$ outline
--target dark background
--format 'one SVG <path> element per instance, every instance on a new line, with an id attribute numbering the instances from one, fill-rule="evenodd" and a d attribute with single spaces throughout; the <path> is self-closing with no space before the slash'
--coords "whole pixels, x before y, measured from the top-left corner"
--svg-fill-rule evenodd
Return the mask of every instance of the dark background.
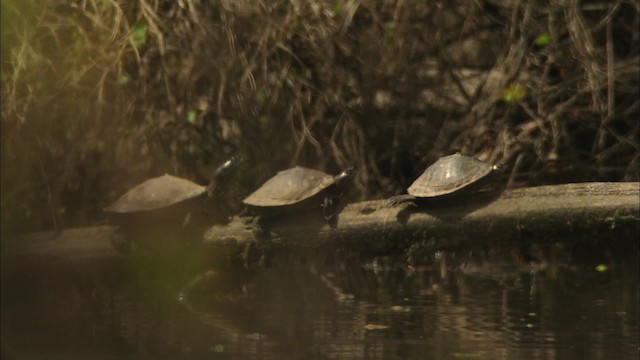
<path id="1" fill-rule="evenodd" d="M 233 204 L 277 171 L 298 164 L 334 173 L 351 165 L 359 169 L 349 201 L 385 197 L 400 193 L 434 160 L 457 151 L 494 163 L 516 151 L 521 155 L 509 176 L 514 186 L 586 181 L 637 181 L 639 147 L 639 82 L 640 6 L 637 1 L 538 2 L 534 1 L 283 1 L 61 1 L 2 1 L 2 120 L 2 236 L 29 231 L 104 223 L 103 207 L 146 178 L 169 172 L 204 184 L 216 166 L 231 156 L 241 156 L 245 162 L 223 200 Z"/>

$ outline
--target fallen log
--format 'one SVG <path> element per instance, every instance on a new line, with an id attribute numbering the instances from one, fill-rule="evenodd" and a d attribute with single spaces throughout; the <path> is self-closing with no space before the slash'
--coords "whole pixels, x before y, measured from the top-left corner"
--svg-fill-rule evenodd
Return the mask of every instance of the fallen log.
<path id="1" fill-rule="evenodd" d="M 334 230 L 322 224 L 321 219 L 287 217 L 272 224 L 272 242 L 291 244 L 297 246 L 315 247 L 324 245 L 347 247 L 366 253 L 381 254 L 404 249 L 419 241 L 431 239 L 437 240 L 439 247 L 446 247 L 477 243 L 487 245 L 527 241 L 551 241 L 572 242 L 584 240 L 608 239 L 612 241 L 630 240 L 636 242 L 640 217 L 640 183 L 577 183 L 506 190 L 494 199 L 476 199 L 472 194 L 468 198 L 433 207 L 416 207 L 411 204 L 393 206 L 386 200 L 365 201 L 348 205 L 341 213 L 338 227 Z M 241 221 L 235 221 L 228 225 L 211 227 L 204 235 L 204 245 L 211 246 L 238 244 L 256 242 L 249 226 Z"/>
<path id="2" fill-rule="evenodd" d="M 346 248 L 365 254 L 383 254 L 405 250 L 417 242 L 428 240 L 436 242 L 438 247 L 507 244 L 517 242 L 557 242 L 608 241 L 613 247 L 619 242 L 638 242 L 638 225 L 640 221 L 640 183 L 578 183 L 506 190 L 494 199 L 479 199 L 469 196 L 466 203 L 441 204 L 432 208 L 418 208 L 408 204 L 391 206 L 387 200 L 364 201 L 348 205 L 340 215 L 338 227 L 334 230 L 323 224 L 319 217 L 295 215 L 280 219 L 273 223 L 271 240 L 259 243 L 311 248 L 326 247 L 330 249 Z M 3 260 L 10 258 L 13 263 L 29 260 L 55 262 L 87 262 L 122 257 L 110 246 L 109 237 L 113 230 L 109 225 L 91 228 L 67 229 L 55 238 L 52 232 L 26 234 L 16 239 L 3 242 Z M 219 254 L 232 255 L 242 251 L 248 244 L 257 244 L 247 220 L 235 218 L 229 225 L 212 227 L 204 234 L 203 245 Z"/>
<path id="3" fill-rule="evenodd" d="M 2 253 L 3 265 L 9 263 L 17 265 L 27 262 L 52 263 L 92 263 L 97 261 L 114 260 L 122 257 L 112 246 L 109 239 L 115 228 L 111 226 L 91 227 L 67 229 L 57 235 L 53 232 L 40 232 L 24 234 L 16 239 L 8 239 L 2 243 Z"/>

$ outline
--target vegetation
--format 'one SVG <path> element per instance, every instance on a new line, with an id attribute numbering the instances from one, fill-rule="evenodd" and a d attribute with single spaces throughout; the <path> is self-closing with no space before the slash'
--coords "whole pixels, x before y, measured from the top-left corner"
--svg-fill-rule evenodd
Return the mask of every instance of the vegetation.
<path id="1" fill-rule="evenodd" d="M 243 195 L 278 170 L 297 164 L 334 172 L 353 164 L 358 170 L 352 199 L 380 197 L 398 193 L 435 158 L 457 151 L 493 162 L 515 149 L 520 152 L 513 176 L 519 185 L 582 181 L 638 180 L 640 6 L 636 0 L 543 2 L 529 1 L 324 1 L 272 0 L 164 1 L 79 0 L 54 2 L 2 0 L 2 235 L 24 231 L 96 224 L 104 217 L 100 210 L 120 194 L 146 178 L 168 172 L 204 183 L 218 164 L 233 155 L 241 155 L 246 162 L 234 194 Z"/>

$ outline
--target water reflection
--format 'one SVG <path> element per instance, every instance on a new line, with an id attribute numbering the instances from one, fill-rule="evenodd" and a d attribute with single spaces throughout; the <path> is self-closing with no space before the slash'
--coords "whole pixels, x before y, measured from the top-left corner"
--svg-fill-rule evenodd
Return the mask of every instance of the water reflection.
<path id="1" fill-rule="evenodd" d="M 540 268 L 510 264 L 486 266 L 469 262 L 441 269 L 437 264 L 408 266 L 404 256 L 365 259 L 325 255 L 319 262 L 317 254 L 290 254 L 273 260 L 270 268 L 248 275 L 222 271 L 211 272 L 192 289 L 188 303 L 180 302 L 177 295 L 199 272 L 197 268 L 152 261 L 144 266 L 126 259 L 116 264 L 85 264 L 82 269 L 32 266 L 3 271 L 2 294 L 2 358 L 30 358 L 53 354 L 63 358 L 240 358 L 273 359 L 294 358 L 343 359 L 474 358 L 491 359 L 638 358 L 638 258 L 634 255 L 608 262 L 607 270 L 599 273 L 592 264 Z"/>

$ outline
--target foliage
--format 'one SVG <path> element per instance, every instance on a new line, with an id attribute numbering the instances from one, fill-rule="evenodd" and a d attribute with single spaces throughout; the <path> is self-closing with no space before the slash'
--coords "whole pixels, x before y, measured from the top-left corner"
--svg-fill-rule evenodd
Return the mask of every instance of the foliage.
<path id="1" fill-rule="evenodd" d="M 639 136 L 638 121 L 638 47 L 640 12 L 636 1 L 553 2 L 461 1 L 241 1 L 92 0 L 57 2 L 2 0 L 2 232 L 90 224 L 101 218 L 100 208 L 144 178 L 169 172 L 204 182 L 216 166 L 231 155 L 243 155 L 247 164 L 238 180 L 238 194 L 245 193 L 278 170 L 296 163 L 333 172 L 353 164 L 359 170 L 354 188 L 358 198 L 396 194 L 437 157 L 458 151 L 494 162 L 516 147 L 521 152 L 516 173 L 522 184 L 599 180 L 637 180 Z"/>

